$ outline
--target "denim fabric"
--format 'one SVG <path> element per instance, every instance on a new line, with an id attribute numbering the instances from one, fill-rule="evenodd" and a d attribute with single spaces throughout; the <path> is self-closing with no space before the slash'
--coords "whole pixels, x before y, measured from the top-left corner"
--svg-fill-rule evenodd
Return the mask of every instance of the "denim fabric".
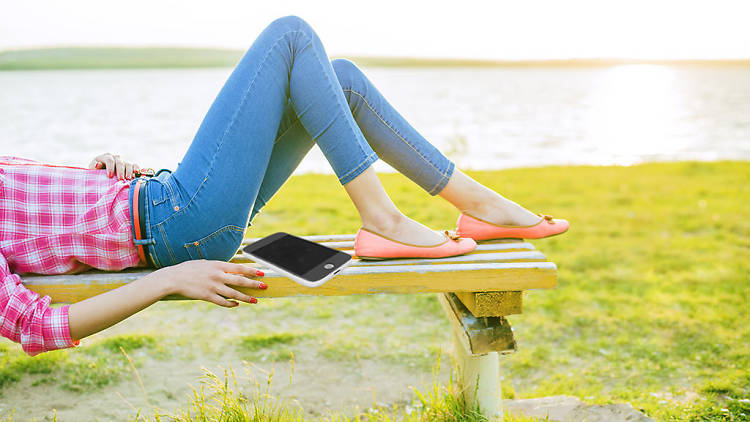
<path id="1" fill-rule="evenodd" d="M 162 169 L 156 177 L 146 178 L 145 239 L 136 242 L 147 246 L 154 266 L 158 268 L 193 259 L 229 260 L 240 246 L 245 228 L 288 178 L 316 142 L 343 185 L 354 179 L 380 157 L 432 195 L 440 192 L 453 172 L 454 164 L 407 123 L 351 61 L 340 59 L 329 61 L 319 38 L 305 21 L 293 15 L 275 20 L 262 32 L 242 58 L 212 104 L 186 154 L 175 170 Z"/>

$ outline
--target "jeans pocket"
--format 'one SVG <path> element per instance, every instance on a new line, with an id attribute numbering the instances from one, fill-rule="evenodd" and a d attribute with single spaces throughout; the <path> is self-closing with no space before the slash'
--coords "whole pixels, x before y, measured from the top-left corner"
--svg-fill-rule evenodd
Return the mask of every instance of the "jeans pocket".
<path id="1" fill-rule="evenodd" d="M 164 186 L 160 180 L 155 179 L 151 179 L 149 182 L 149 198 L 151 201 L 151 205 L 156 206 L 161 204 L 170 199 L 169 193 L 168 189 Z"/>
<path id="2" fill-rule="evenodd" d="M 233 225 L 226 225 L 215 231 L 207 236 L 192 242 L 185 243 L 184 246 L 188 253 L 191 259 L 202 259 L 228 261 L 233 257 L 241 245 L 244 234 L 244 228 Z"/>

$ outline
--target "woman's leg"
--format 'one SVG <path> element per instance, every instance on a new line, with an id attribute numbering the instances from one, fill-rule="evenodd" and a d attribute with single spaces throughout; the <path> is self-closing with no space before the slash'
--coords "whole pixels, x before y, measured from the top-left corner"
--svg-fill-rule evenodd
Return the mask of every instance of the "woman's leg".
<path id="1" fill-rule="evenodd" d="M 252 225 L 254 218 L 287 180 L 313 146 L 315 142 L 302 125 L 292 106 L 291 102 L 287 102 L 277 134 L 267 168 L 259 188 L 248 219 L 248 226 Z"/>
<path id="2" fill-rule="evenodd" d="M 146 215 L 149 250 L 157 266 L 165 266 L 191 259 L 230 259 L 238 247 L 270 160 L 284 110 L 289 100 L 303 127 L 318 144 L 343 186 L 360 176 L 378 157 L 369 145 L 353 118 L 336 76 L 318 37 L 306 22 L 296 16 L 288 16 L 274 21 L 263 31 L 240 61 L 210 108 L 184 158 L 173 173 L 163 173 L 149 180 L 146 191 L 149 200 Z M 386 209 L 392 205 L 380 203 L 379 207 Z"/>
<path id="3" fill-rule="evenodd" d="M 459 210 L 495 223 L 525 225 L 535 223 L 540 218 L 480 184 L 457 169 L 451 169 L 452 163 L 408 124 L 383 97 L 353 62 L 343 59 L 335 59 L 331 63 L 344 92 L 354 117 L 372 148 L 387 162 L 410 178 L 432 195 L 438 194 L 456 206 Z M 439 243 L 444 237 L 419 223 L 403 215 L 386 195 L 373 169 L 370 167 L 344 186 L 359 212 L 364 227 L 393 238 L 424 245 Z M 282 185 L 314 144 L 290 106 L 285 111 L 270 161 L 250 216 L 250 222 Z"/>
<path id="4" fill-rule="evenodd" d="M 346 183 L 358 175 L 377 158 L 349 113 L 347 104 L 320 40 L 307 23 L 294 15 L 275 20 L 263 30 L 239 62 L 211 106 L 187 152 L 174 172 L 151 179 L 147 188 L 152 210 L 147 210 L 151 235 L 156 241 L 148 251 L 154 251 L 161 267 L 191 259 L 229 259 L 239 246 L 252 207 L 267 169 L 284 111 L 290 101 L 304 128 L 319 145 L 342 183 Z"/>
<path id="5" fill-rule="evenodd" d="M 371 165 L 359 175 L 343 186 L 359 212 L 363 227 L 399 240 L 422 245 L 435 245 L 444 241 L 444 236 L 401 214 L 386 193 Z M 286 181 L 315 143 L 302 125 L 289 103 L 285 108 L 268 166 L 250 214 L 248 225 L 252 223 L 255 216 Z"/>
<path id="6" fill-rule="evenodd" d="M 497 224 L 529 225 L 539 222 L 539 217 L 472 179 L 456 168 L 453 163 L 409 124 L 389 103 L 358 67 L 351 60 L 335 59 L 332 63 L 355 120 L 373 149 L 379 157 L 423 188 L 429 195 L 439 195 L 450 202 L 461 211 Z M 373 196 L 364 187 L 358 194 L 366 198 Z"/>

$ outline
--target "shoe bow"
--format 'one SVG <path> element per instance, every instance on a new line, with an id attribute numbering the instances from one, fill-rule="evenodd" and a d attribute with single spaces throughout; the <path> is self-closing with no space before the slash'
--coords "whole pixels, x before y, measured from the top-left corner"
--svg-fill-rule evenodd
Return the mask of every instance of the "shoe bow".
<path id="1" fill-rule="evenodd" d="M 445 230 L 444 232 L 447 237 L 455 241 L 459 241 L 460 240 L 460 236 L 458 235 L 453 231 Z"/>
<path id="2" fill-rule="evenodd" d="M 555 223 L 552 216 L 539 213 L 537 215 L 541 217 L 545 220 L 546 220 L 551 224 L 555 224 Z"/>

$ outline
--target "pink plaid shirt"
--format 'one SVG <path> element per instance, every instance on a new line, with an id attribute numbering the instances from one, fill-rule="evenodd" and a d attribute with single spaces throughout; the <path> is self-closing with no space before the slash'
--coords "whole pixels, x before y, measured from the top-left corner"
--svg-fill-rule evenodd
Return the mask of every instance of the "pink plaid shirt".
<path id="1" fill-rule="evenodd" d="M 80 343 L 70 337 L 68 318 L 68 306 L 50 307 L 51 297 L 42 297 L 24 287 L 18 274 L 28 273 L 49 274 L 77 273 L 93 267 L 104 270 L 115 270 L 142 265 L 134 243 L 130 224 L 128 195 L 130 181 L 110 178 L 105 170 L 93 170 L 77 167 L 55 166 L 15 157 L 0 157 L 0 335 L 22 344 L 23 351 L 32 356 L 50 350 L 72 347 Z"/>

